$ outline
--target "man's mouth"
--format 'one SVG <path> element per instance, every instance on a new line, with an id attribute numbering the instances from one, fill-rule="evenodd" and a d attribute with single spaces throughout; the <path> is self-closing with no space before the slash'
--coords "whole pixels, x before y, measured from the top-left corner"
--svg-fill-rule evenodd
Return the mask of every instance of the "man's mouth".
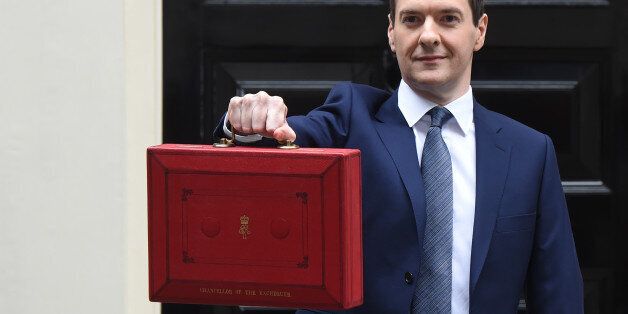
<path id="1" fill-rule="evenodd" d="M 417 60 L 427 62 L 432 62 L 446 58 L 445 56 L 437 55 L 428 55 L 417 58 Z"/>

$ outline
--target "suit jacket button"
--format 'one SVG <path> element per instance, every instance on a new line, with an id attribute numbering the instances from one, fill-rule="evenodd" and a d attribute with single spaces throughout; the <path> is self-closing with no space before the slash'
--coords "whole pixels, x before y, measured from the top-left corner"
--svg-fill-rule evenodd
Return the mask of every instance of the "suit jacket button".
<path id="1" fill-rule="evenodd" d="M 404 276 L 404 281 L 405 279 L 406 284 L 411 285 L 413 282 L 413 274 L 410 272 L 406 272 Z"/>

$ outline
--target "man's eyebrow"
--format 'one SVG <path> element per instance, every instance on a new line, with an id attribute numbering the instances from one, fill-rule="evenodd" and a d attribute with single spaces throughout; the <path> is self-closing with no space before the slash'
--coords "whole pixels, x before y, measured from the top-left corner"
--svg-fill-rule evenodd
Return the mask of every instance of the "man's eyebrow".
<path id="1" fill-rule="evenodd" d="M 439 10 L 440 13 L 443 14 L 452 14 L 452 13 L 456 14 L 463 15 L 462 11 L 458 8 L 454 7 L 447 7 Z"/>
<path id="2" fill-rule="evenodd" d="M 419 14 L 419 11 L 412 9 L 404 9 L 400 11 L 398 15 L 400 16 L 407 15 L 414 15 Z"/>
<path id="3" fill-rule="evenodd" d="M 457 14 L 462 16 L 464 14 L 463 13 L 459 8 L 455 7 L 445 7 L 440 9 L 437 11 L 441 14 Z M 411 9 L 403 9 L 399 12 L 398 16 L 408 15 L 416 15 L 421 14 L 419 10 Z"/>

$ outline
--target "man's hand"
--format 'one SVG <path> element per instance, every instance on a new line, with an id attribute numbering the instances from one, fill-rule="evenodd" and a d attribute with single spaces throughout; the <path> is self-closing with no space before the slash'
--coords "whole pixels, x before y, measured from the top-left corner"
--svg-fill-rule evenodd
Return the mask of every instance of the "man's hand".
<path id="1" fill-rule="evenodd" d="M 266 137 L 270 137 L 280 141 L 287 140 L 293 141 L 297 138 L 294 130 L 289 126 L 286 119 L 287 111 L 287 107 L 281 97 L 271 96 L 263 91 L 261 91 L 256 94 L 248 94 L 242 97 L 233 97 L 230 101 L 227 114 L 230 123 L 236 133 L 244 135 L 255 134 L 259 134 Z"/>

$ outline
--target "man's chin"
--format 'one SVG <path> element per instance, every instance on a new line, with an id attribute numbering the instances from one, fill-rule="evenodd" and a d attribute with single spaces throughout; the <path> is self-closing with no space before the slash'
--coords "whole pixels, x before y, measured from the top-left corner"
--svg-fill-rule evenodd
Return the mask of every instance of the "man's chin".
<path id="1" fill-rule="evenodd" d="M 434 75 L 434 76 L 418 76 L 411 77 L 409 82 L 407 81 L 406 83 L 411 86 L 420 89 L 432 89 L 440 87 L 446 84 L 446 80 L 442 76 L 438 76 Z"/>

